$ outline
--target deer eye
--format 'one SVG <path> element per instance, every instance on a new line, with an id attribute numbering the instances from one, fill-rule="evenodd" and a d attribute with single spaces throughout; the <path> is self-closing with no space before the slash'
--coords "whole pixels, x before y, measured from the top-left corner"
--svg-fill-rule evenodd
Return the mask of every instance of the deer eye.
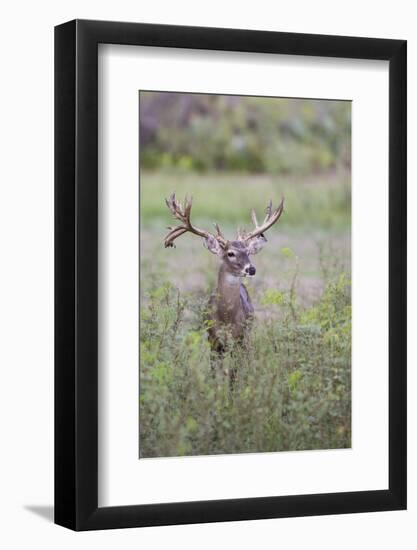
<path id="1" fill-rule="evenodd" d="M 230 251 L 230 252 L 227 253 L 228 257 L 233 258 L 231 257 L 235 257 L 235 253 Z"/>

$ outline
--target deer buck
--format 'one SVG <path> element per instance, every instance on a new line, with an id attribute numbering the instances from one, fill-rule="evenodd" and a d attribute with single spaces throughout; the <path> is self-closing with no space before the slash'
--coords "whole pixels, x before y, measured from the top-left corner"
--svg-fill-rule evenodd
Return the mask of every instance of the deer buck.
<path id="1" fill-rule="evenodd" d="M 180 225 L 173 227 L 168 227 L 169 231 L 164 240 L 165 247 L 173 247 L 176 239 L 187 232 L 199 236 L 208 250 L 219 257 L 220 261 L 217 290 L 212 296 L 209 302 L 209 322 L 208 334 L 210 343 L 213 350 L 220 352 L 224 351 L 224 335 L 226 331 L 235 339 L 243 339 L 248 322 L 253 316 L 254 310 L 247 290 L 241 279 L 245 277 L 254 277 L 256 270 L 249 257 L 259 252 L 267 242 L 264 233 L 278 221 L 283 211 L 284 203 L 284 197 L 274 211 L 271 200 L 266 209 L 266 217 L 260 226 L 253 208 L 251 214 L 254 227 L 252 232 L 238 231 L 237 240 L 228 241 L 223 235 L 217 223 L 214 224 L 216 235 L 196 227 L 191 223 L 192 198 L 185 198 L 184 205 L 176 199 L 175 192 L 165 201 L 174 218 L 180 221 Z"/>

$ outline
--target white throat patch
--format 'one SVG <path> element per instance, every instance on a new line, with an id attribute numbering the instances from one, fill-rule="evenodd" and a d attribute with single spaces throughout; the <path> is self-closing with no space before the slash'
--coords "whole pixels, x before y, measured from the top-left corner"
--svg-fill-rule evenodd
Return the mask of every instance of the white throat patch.
<path id="1" fill-rule="evenodd" d="M 230 285 L 240 285 L 240 277 L 232 275 L 233 274 L 227 273 L 226 272 L 225 278 L 225 282 Z"/>

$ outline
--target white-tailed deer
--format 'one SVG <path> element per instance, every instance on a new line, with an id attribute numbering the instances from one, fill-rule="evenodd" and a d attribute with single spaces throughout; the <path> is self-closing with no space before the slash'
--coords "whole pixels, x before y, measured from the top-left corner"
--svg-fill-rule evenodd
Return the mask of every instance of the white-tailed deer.
<path id="1" fill-rule="evenodd" d="M 219 257 L 220 261 L 217 290 L 210 299 L 209 306 L 210 320 L 208 332 L 212 348 L 217 351 L 222 351 L 224 347 L 224 332 L 230 333 L 233 338 L 238 339 L 243 338 L 248 321 L 253 315 L 254 310 L 247 290 L 241 279 L 245 277 L 253 277 L 257 270 L 250 260 L 250 256 L 259 252 L 267 242 L 264 233 L 277 222 L 283 212 L 284 202 L 283 197 L 277 208 L 273 211 L 271 200 L 266 209 L 266 217 L 260 226 L 253 208 L 251 214 L 254 227 L 252 232 L 239 231 L 236 240 L 229 241 L 223 235 L 217 223 L 215 223 L 216 235 L 196 227 L 191 222 L 190 217 L 192 206 L 192 199 L 185 198 L 184 205 L 178 201 L 174 193 L 165 201 L 174 218 L 182 222 L 177 227 L 170 227 L 164 241 L 165 247 L 172 247 L 175 240 L 182 235 L 188 232 L 201 237 L 206 248 Z"/>

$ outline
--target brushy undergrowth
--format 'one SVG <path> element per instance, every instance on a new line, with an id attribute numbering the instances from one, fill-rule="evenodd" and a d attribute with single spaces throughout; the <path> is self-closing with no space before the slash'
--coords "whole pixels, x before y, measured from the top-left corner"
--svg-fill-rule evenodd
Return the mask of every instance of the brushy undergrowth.
<path id="1" fill-rule="evenodd" d="M 140 388 L 140 458 L 232 453 L 286 451 L 317 449 L 349 448 L 351 444 L 351 331 L 350 282 L 344 273 L 328 282 L 321 297 L 312 307 L 305 309 L 298 305 L 295 287 L 284 292 L 269 288 L 262 296 L 253 297 L 254 304 L 261 304 L 271 313 L 265 319 L 255 320 L 244 346 L 231 345 L 222 359 L 212 355 L 207 339 L 204 319 L 205 301 L 194 294 L 181 295 L 177 289 L 168 283 L 153 290 L 146 295 L 141 311 Z M 236 368 L 237 377 L 232 390 L 226 372 Z"/>

